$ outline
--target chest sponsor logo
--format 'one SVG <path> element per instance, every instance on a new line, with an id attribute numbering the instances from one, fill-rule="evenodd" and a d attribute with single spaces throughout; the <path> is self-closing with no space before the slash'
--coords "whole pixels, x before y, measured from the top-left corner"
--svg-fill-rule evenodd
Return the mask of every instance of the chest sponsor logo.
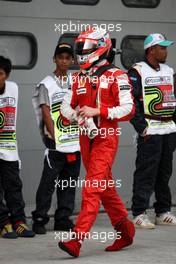
<path id="1" fill-rule="evenodd" d="M 77 89 L 77 95 L 84 94 L 86 94 L 86 88 L 84 87 L 81 88 L 81 87 Z"/>
<path id="2" fill-rule="evenodd" d="M 4 98 L 0 98 L 0 107 L 15 106 L 16 101 L 15 98 L 11 97 L 6 97 Z"/>
<path id="3" fill-rule="evenodd" d="M 108 87 L 108 82 L 105 81 L 101 81 L 100 84 L 100 88 L 107 89 Z"/>
<path id="4" fill-rule="evenodd" d="M 171 80 L 172 81 L 170 76 L 158 76 L 156 77 L 148 77 L 145 79 L 145 83 L 146 85 L 150 85 L 165 84 L 171 84 Z"/>
<path id="5" fill-rule="evenodd" d="M 61 92 L 53 94 L 52 99 L 52 103 L 59 102 L 61 102 L 62 101 L 64 96 L 66 93 L 64 92 Z"/>

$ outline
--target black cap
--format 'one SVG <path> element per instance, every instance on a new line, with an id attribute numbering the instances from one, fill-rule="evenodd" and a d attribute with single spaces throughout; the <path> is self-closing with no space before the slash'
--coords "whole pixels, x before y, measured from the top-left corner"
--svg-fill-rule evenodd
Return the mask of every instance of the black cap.
<path id="1" fill-rule="evenodd" d="M 67 43 L 61 43 L 57 45 L 54 53 L 54 57 L 58 56 L 57 55 L 65 52 L 68 53 L 73 57 L 73 49 L 71 45 Z"/>

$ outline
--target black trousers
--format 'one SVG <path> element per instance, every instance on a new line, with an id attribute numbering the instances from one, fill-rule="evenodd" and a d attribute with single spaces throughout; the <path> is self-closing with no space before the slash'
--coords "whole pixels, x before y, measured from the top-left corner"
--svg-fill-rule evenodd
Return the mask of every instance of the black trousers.
<path id="1" fill-rule="evenodd" d="M 139 135 L 137 145 L 137 150 L 136 169 L 134 173 L 133 191 L 132 204 L 132 210 L 134 217 L 144 212 L 149 206 L 150 198 L 153 192 L 155 192 L 156 201 L 154 204 L 156 214 L 164 213 L 165 212 L 170 211 L 171 205 L 171 194 L 169 186 L 169 180 L 172 174 L 173 153 L 176 148 L 176 133 L 165 135 L 153 135 L 145 139 Z"/>
<path id="2" fill-rule="evenodd" d="M 76 183 L 79 175 L 80 169 L 80 152 L 75 152 L 76 160 L 70 161 L 68 159 L 68 153 L 62 153 L 57 151 L 49 150 L 48 156 L 45 156 L 44 162 L 44 166 L 42 175 L 36 196 L 36 210 L 32 212 L 33 221 L 36 223 L 45 225 L 49 220 L 48 212 L 51 206 L 52 196 L 56 187 L 57 195 L 57 209 L 55 212 L 54 218 L 55 222 L 59 222 L 62 219 L 71 215 L 72 215 L 74 209 L 75 195 L 76 185 L 74 184 L 69 184 L 71 180 Z M 63 187 L 60 185 L 63 181 Z"/>
<path id="3" fill-rule="evenodd" d="M 25 216 L 24 209 L 25 205 L 22 194 L 22 184 L 21 180 L 19 176 L 19 162 L 17 161 L 7 161 L 0 159 L 0 228 L 2 228 L 7 221 L 10 220 L 14 224 L 18 221 L 24 221 L 25 223 Z"/>

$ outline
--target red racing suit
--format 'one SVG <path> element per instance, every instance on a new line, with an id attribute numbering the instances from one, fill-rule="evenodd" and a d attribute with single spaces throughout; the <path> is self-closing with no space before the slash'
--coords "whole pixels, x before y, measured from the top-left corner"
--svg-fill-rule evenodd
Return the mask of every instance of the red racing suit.
<path id="1" fill-rule="evenodd" d="M 80 108 L 84 106 L 99 107 L 100 111 L 100 116 L 94 119 L 99 131 L 98 135 L 91 141 L 88 136 L 80 132 L 80 145 L 83 162 L 87 173 L 82 193 L 82 203 L 81 210 L 77 219 L 74 231 L 77 233 L 88 233 L 95 220 L 102 202 L 103 205 L 110 218 L 113 227 L 128 215 L 127 211 L 121 199 L 117 193 L 112 177 L 112 166 L 117 150 L 119 138 L 117 131 L 118 125 L 118 121 L 128 121 L 134 116 L 134 105 L 131 90 L 131 86 L 127 76 L 124 72 L 117 68 L 113 68 L 106 71 L 96 80 L 96 84 L 93 89 L 92 81 L 85 75 L 81 73 L 77 73 L 73 74 L 72 92 L 70 100 L 71 109 L 75 109 L 78 105 Z M 61 112 L 64 117 L 68 119 L 70 114 L 63 113 L 61 107 Z M 106 136 L 101 132 L 106 130 Z M 65 104 L 63 108 L 67 107 Z"/>

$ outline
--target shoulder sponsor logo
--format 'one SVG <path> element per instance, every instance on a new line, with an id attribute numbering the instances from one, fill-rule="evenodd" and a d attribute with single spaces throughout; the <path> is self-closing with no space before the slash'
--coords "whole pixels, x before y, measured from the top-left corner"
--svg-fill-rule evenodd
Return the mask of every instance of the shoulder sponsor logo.
<path id="1" fill-rule="evenodd" d="M 127 79 L 128 81 L 128 77 L 127 74 L 122 74 L 116 77 L 118 79 Z"/>
<path id="2" fill-rule="evenodd" d="M 155 77 L 148 77 L 145 79 L 145 83 L 146 85 L 161 84 L 170 84 L 171 82 L 171 77 L 169 76 L 159 76 Z"/>
<path id="3" fill-rule="evenodd" d="M 129 80 L 127 75 L 126 74 L 122 74 L 118 76 L 116 76 L 116 81 L 117 79 L 118 83 L 122 81 L 122 82 L 125 81 L 123 82 L 128 82 Z"/>
<path id="4" fill-rule="evenodd" d="M 135 77 L 130 77 L 130 80 L 135 81 L 137 81 L 137 78 Z"/>

